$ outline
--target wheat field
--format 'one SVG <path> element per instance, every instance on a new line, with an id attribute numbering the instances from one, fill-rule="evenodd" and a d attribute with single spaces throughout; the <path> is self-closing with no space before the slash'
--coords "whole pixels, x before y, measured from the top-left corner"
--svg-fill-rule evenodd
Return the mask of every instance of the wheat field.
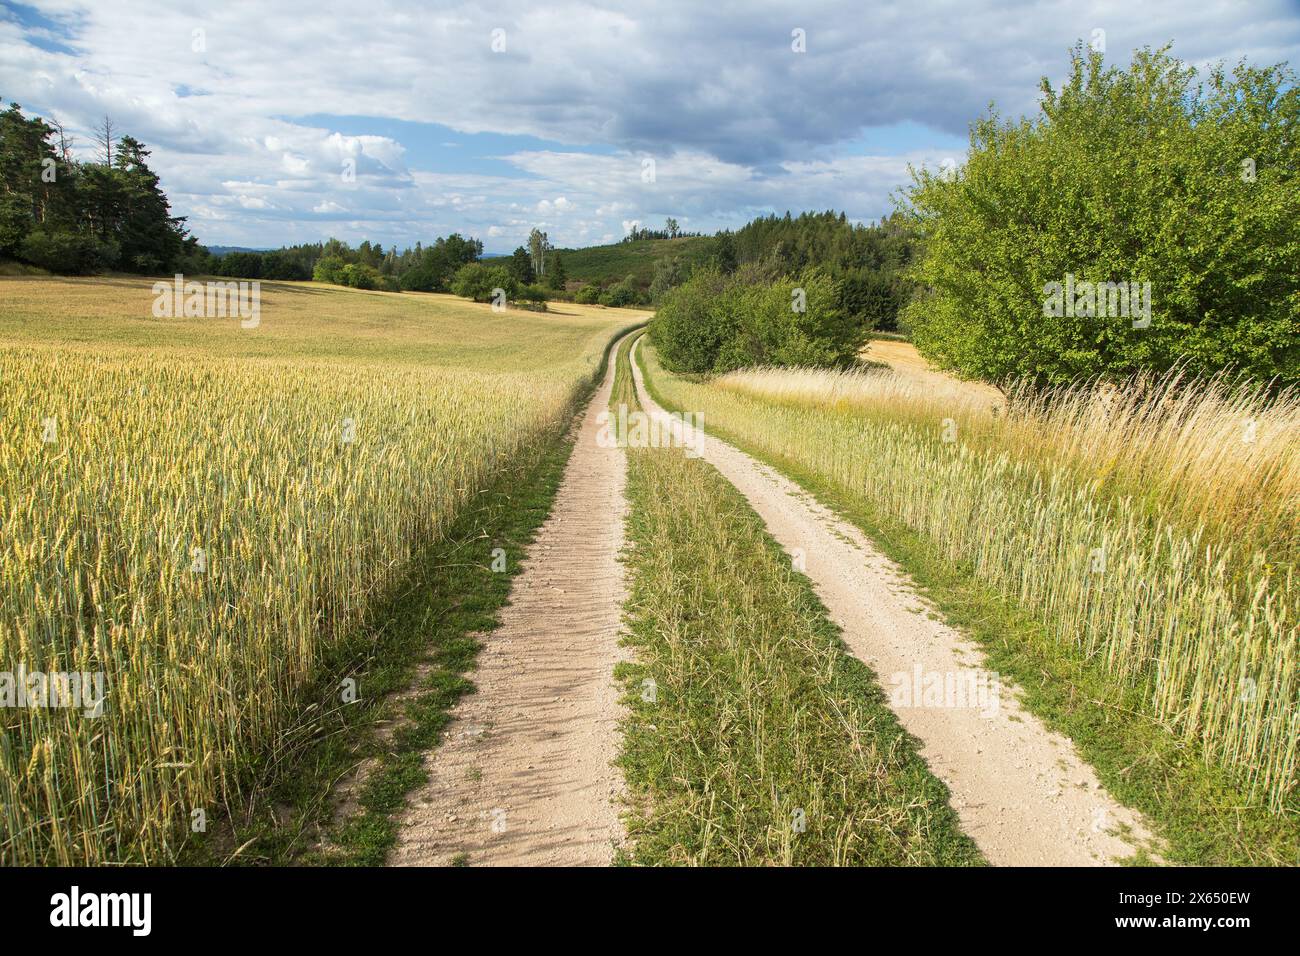
<path id="1" fill-rule="evenodd" d="M 636 319 L 635 313 L 560 304 L 554 313 L 503 312 L 445 296 L 352 292 L 294 283 L 263 284 L 261 327 L 245 331 L 235 319 L 152 319 L 148 280 L 0 280 L 0 550 L 0 669 L 9 672 L 102 674 L 105 701 L 98 717 L 70 707 L 0 707 L 0 856 L 4 863 L 91 864 L 169 861 L 197 811 L 213 814 L 234 792 L 251 757 L 269 754 L 307 708 L 332 704 L 302 699 L 324 649 L 359 626 L 369 601 L 399 574 L 414 548 L 441 535 L 463 504 L 517 451 L 554 433 L 593 374 L 612 333 Z"/>

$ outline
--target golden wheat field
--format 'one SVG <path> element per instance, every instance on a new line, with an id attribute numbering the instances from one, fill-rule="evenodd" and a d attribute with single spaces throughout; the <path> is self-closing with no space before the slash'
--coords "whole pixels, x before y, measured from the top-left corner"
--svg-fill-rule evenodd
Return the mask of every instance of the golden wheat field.
<path id="1" fill-rule="evenodd" d="M 700 383 L 669 375 L 646 350 L 649 375 L 672 407 L 702 411 L 711 427 L 761 453 L 808 472 L 926 538 L 943 554 L 1041 621 L 1059 647 L 1081 661 L 1100 662 L 1117 688 L 1134 691 L 1144 713 L 1234 775 L 1250 793 L 1279 813 L 1294 803 L 1300 754 L 1300 573 L 1300 396 L 1215 380 L 1189 383 L 1174 376 L 1134 378 L 1119 389 L 1080 385 L 1047 395 L 1013 391 L 1007 402 L 992 403 L 982 391 L 897 370 L 753 369 Z"/>
<path id="2" fill-rule="evenodd" d="M 557 303 L 551 314 L 493 310 L 448 296 L 358 292 L 302 283 L 263 283 L 260 326 L 244 330 L 237 319 L 155 319 L 149 279 L 0 279 L 0 599 L 0 672 L 102 675 L 102 706 L 0 708 L 0 857 L 6 863 L 167 862 L 193 810 L 222 804 L 248 754 L 265 749 L 304 706 L 299 694 L 327 644 L 357 626 L 370 598 L 398 573 L 416 545 L 440 535 L 468 498 L 516 451 L 551 434 L 598 367 L 614 331 L 638 319 L 637 313 Z"/>

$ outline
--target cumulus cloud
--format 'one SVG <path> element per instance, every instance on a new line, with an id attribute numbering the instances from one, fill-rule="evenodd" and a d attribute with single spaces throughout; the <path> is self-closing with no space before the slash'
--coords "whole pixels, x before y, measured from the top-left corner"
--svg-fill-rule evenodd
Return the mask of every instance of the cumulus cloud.
<path id="1" fill-rule="evenodd" d="M 82 135 L 105 113 L 148 145 L 176 207 L 204 242 L 262 245 L 321 238 L 324 218 L 341 236 L 404 243 L 455 230 L 516 244 L 542 222 L 561 243 L 600 242 L 635 220 L 655 225 L 671 214 L 687 228 L 709 230 L 771 210 L 842 207 L 854 218 L 871 219 L 889 210 L 889 196 L 906 178 L 906 164 L 950 157 L 972 121 L 994 100 L 1005 116 L 1033 110 L 1039 76 L 1060 77 L 1071 44 L 1100 35 L 1111 59 L 1125 60 L 1133 48 L 1176 40 L 1175 53 L 1197 64 L 1244 57 L 1263 64 L 1296 57 L 1300 20 L 1286 0 L 1190 5 L 1179 0 L 999 3 L 941 0 L 882 3 L 812 2 L 797 7 L 732 0 L 627 6 L 562 0 L 554 4 L 458 2 L 434 12 L 399 0 L 282 0 L 274 4 L 224 3 L 197 10 L 161 0 L 29 0 L 41 20 L 0 7 L 0 93 L 57 117 Z M 355 135 L 303 117 L 321 114 L 438 124 L 459 134 L 487 133 L 537 137 L 545 146 L 509 151 L 495 174 L 467 172 L 430 151 L 464 152 L 456 138 L 441 135 L 418 155 L 397 135 Z M 909 141 L 866 146 L 874 132 L 907 124 Z"/>

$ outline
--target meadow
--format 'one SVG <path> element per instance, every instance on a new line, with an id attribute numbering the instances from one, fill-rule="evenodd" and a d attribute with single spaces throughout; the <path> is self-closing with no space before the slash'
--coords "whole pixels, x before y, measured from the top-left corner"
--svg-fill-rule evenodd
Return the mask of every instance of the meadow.
<path id="1" fill-rule="evenodd" d="M 263 283 L 260 327 L 242 330 L 236 319 L 154 319 L 149 279 L 0 279 L 0 490 L 4 530 L 0 571 L 0 670 L 102 674 L 107 697 L 101 717 L 68 708 L 0 708 L 0 857 L 5 863 L 90 864 L 170 861 L 196 821 L 219 810 L 244 785 L 248 763 L 275 753 L 305 712 L 344 705 L 366 691 L 341 674 L 330 700 L 303 699 L 326 649 L 354 634 L 371 601 L 400 574 L 414 549 L 440 537 L 473 495 L 520 452 L 556 434 L 595 373 L 614 331 L 635 321 L 636 314 L 564 304 L 549 314 L 493 310 L 448 296 L 358 292 L 302 283 Z"/>
<path id="2" fill-rule="evenodd" d="M 703 381 L 670 375 L 647 349 L 644 356 L 651 386 L 668 408 L 703 412 L 711 430 L 787 470 L 808 485 L 860 507 L 884 525 L 916 536 L 932 554 L 1024 612 L 1042 632 L 1046 653 L 1101 674 L 1100 722 L 1129 717 L 1179 742 L 1178 762 L 1194 761 L 1222 771 L 1236 794 L 1216 796 L 1246 815 L 1258 807 L 1281 821 L 1292 818 L 1296 795 L 1300 633 L 1296 562 L 1300 528 L 1300 399 L 1219 380 L 1189 383 L 1172 376 L 1136 378 L 1117 390 L 1075 386 L 1045 395 L 1013 390 L 1008 403 L 991 402 L 985 392 L 958 385 L 948 388 L 886 370 L 753 369 Z"/>

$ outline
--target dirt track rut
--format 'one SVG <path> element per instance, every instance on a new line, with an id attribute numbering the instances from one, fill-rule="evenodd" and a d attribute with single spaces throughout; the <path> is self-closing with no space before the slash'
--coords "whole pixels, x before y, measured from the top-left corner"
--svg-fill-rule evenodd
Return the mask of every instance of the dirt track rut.
<path id="1" fill-rule="evenodd" d="M 412 796 L 390 863 L 398 865 L 445 865 L 463 854 L 471 865 L 607 865 L 623 835 L 616 802 L 622 777 L 612 765 L 616 752 L 618 693 L 611 673 L 621 654 L 618 643 L 624 588 L 619 555 L 624 538 L 626 458 L 623 449 L 597 446 L 597 415 L 608 406 L 616 354 L 612 352 L 609 371 L 587 408 L 552 510 L 529 551 L 497 630 L 486 636 L 474 676 L 478 691 L 461 699 L 440 745 L 425 758 L 431 780 Z"/>

